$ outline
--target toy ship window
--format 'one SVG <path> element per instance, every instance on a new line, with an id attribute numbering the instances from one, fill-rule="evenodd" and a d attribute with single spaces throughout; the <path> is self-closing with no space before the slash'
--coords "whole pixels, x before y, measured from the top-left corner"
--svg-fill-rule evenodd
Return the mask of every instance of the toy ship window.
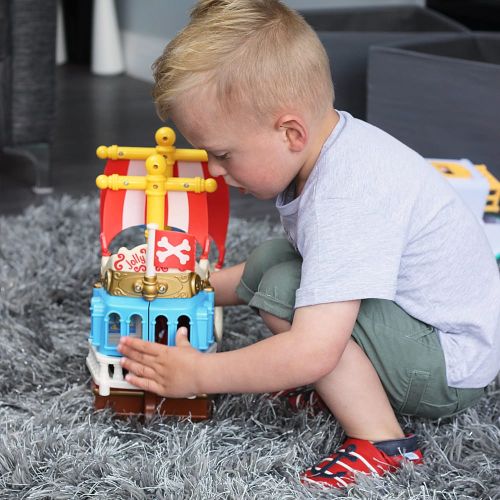
<path id="1" fill-rule="evenodd" d="M 136 314 L 135 314 L 131 317 L 129 325 L 129 336 L 141 339 L 142 337 L 142 319 L 140 315 Z"/>
<path id="2" fill-rule="evenodd" d="M 165 316 L 161 315 L 156 318 L 155 325 L 155 342 L 166 345 L 168 342 L 168 320 Z"/>
<path id="3" fill-rule="evenodd" d="M 120 316 L 116 313 L 111 313 L 108 318 L 108 346 L 112 347 L 116 347 L 118 345 L 120 338 Z"/>
<path id="4" fill-rule="evenodd" d="M 178 319 L 177 327 L 176 331 L 177 330 L 181 327 L 186 327 L 188 331 L 188 341 L 190 338 L 190 319 L 189 317 L 185 315 L 181 315 Z"/>

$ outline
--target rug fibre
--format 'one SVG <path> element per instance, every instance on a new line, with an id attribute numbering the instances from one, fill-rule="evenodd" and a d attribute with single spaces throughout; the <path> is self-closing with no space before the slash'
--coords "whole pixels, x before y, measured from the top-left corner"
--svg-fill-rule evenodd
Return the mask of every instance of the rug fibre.
<path id="1" fill-rule="evenodd" d="M 262 395 L 218 395 L 213 419 L 203 423 L 157 418 L 145 424 L 136 419 L 117 420 L 107 411 L 94 413 L 85 361 L 89 328 L 89 297 L 99 266 L 97 201 L 89 198 L 76 199 L 65 197 L 30 208 L 23 215 L 0 218 L 0 493 L 0 498 L 45 499 L 91 498 L 114 499 L 225 499 L 229 498 L 274 499 L 350 498 L 367 499 L 456 499 L 469 498 L 500 499 L 500 390 L 494 383 L 477 406 L 449 421 L 433 422 L 416 419 L 401 419 L 404 428 L 419 434 L 427 463 L 419 467 L 406 466 L 395 475 L 381 479 L 364 478 L 347 492 L 302 487 L 298 480 L 299 472 L 333 450 L 344 436 L 333 418 L 325 414 L 313 417 L 304 412 L 294 414 L 280 401 L 271 401 Z M 230 225 L 227 255 L 229 265 L 243 259 L 258 241 L 280 234 L 279 228 L 267 221 L 233 220 Z M 242 346 L 268 335 L 261 321 L 246 307 L 225 309 L 225 350 Z"/>

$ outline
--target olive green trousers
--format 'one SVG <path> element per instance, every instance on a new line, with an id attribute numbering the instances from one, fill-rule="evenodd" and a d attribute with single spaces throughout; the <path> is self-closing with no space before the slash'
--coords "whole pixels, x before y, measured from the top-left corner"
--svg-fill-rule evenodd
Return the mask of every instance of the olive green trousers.
<path id="1" fill-rule="evenodd" d="M 449 417 L 469 407 L 485 394 L 485 389 L 463 389 L 448 387 L 444 356 L 436 329 L 412 317 L 392 301 L 377 299 L 363 299 L 361 303 L 359 314 L 352 333 L 352 338 L 365 352 L 378 374 L 396 414 L 419 416 L 433 419 Z M 252 307 L 292 322 L 294 313 L 295 293 L 300 284 L 302 259 L 286 239 L 268 240 L 255 249 L 248 259 L 237 292 L 238 296 Z"/>

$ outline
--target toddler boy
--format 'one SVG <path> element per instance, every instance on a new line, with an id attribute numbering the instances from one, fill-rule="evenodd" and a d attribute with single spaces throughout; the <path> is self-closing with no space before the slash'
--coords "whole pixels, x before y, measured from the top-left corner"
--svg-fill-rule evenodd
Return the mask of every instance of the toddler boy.
<path id="1" fill-rule="evenodd" d="M 341 488 L 354 481 L 356 473 L 380 474 L 398 468 L 403 460 L 422 461 L 415 435 L 405 436 L 395 414 L 435 418 L 451 416 L 476 402 L 500 369 L 500 279 L 494 258 L 480 225 L 449 185 L 422 157 L 382 131 L 332 107 L 334 96 L 327 55 L 316 35 L 299 15 L 276 0 L 201 0 L 193 10 L 189 24 L 168 45 L 156 63 L 154 97 L 161 118 L 170 117 L 193 147 L 207 149 L 210 173 L 260 199 L 275 198 L 288 239 L 267 242 L 254 251 L 246 262 L 211 275 L 218 305 L 247 303 L 258 310 L 274 336 L 239 350 L 203 355 L 189 345 L 184 327 L 178 330 L 175 347 L 159 346 L 125 336 L 119 345 L 130 383 L 171 398 L 202 393 L 270 392 L 311 384 L 346 432 L 347 439 L 340 449 L 303 473 L 303 481 L 315 481 Z"/>

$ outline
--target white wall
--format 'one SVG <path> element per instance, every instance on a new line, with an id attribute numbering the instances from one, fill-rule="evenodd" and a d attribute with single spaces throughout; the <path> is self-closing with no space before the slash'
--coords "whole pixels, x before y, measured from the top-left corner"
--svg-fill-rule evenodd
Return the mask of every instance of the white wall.
<path id="1" fill-rule="evenodd" d="M 188 22 L 189 11 L 196 1 L 189 0 L 115 0 L 119 18 L 120 28 L 122 32 L 126 71 L 129 75 L 143 80 L 152 81 L 151 70 L 151 64 L 159 56 L 170 39 Z M 288 5 L 297 9 L 329 8 L 342 7 L 392 5 L 424 5 L 426 0 L 283 0 Z"/>

